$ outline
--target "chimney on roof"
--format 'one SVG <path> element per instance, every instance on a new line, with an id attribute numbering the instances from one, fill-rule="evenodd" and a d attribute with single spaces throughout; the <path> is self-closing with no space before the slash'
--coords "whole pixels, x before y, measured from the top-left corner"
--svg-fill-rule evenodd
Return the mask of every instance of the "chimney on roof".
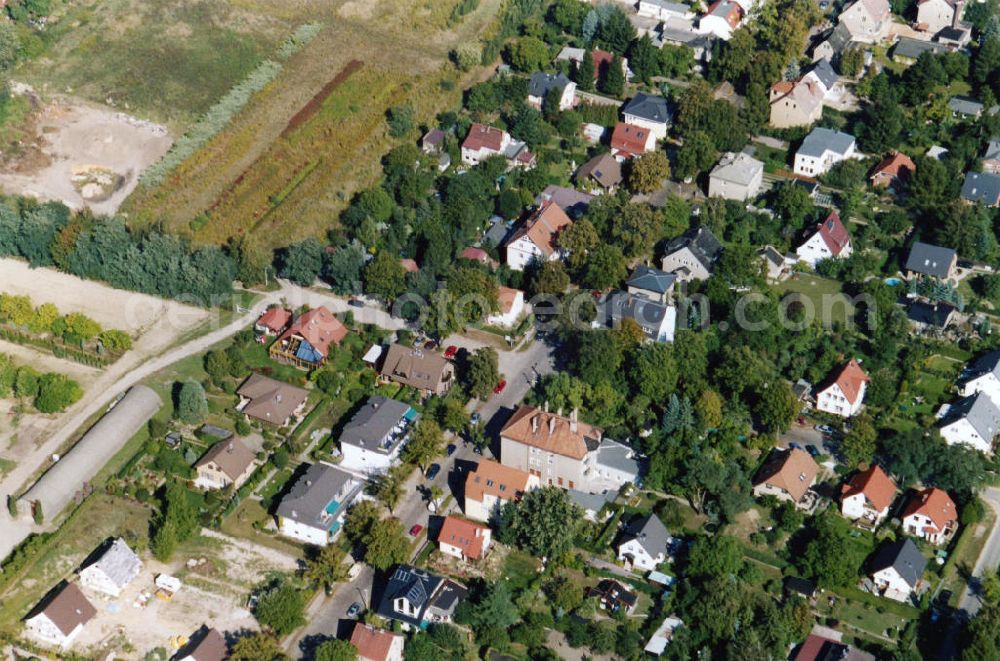
<path id="1" fill-rule="evenodd" d="M 549 409 L 549 404 L 548 400 L 545 400 L 543 406 L 543 411 L 547 413 L 548 413 Z"/>
<path id="2" fill-rule="evenodd" d="M 954 11 L 952 23 L 952 27 L 956 29 L 960 28 L 964 12 L 965 0 L 955 0 L 954 7 Z"/>
<path id="3" fill-rule="evenodd" d="M 539 417 L 540 416 L 536 415 L 531 418 L 531 422 L 532 432 L 537 434 L 538 428 Z"/>
<path id="4" fill-rule="evenodd" d="M 570 413 L 570 428 L 571 432 L 576 433 L 578 428 L 578 410 L 575 406 Z"/>
<path id="5" fill-rule="evenodd" d="M 556 421 L 555 417 L 550 417 L 548 421 L 549 433 L 550 435 L 554 433 L 556 422 Z"/>

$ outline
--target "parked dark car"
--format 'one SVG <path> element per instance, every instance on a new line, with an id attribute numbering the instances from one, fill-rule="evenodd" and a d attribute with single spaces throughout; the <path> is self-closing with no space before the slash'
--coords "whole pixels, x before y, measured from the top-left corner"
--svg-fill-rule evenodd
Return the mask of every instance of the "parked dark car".
<path id="1" fill-rule="evenodd" d="M 454 444 L 449 444 L 447 447 L 447 456 L 451 456 L 457 450 L 457 446 Z"/>
<path id="2" fill-rule="evenodd" d="M 427 479 L 432 480 L 438 475 L 441 469 L 440 465 L 434 462 L 428 469 L 426 475 Z"/>

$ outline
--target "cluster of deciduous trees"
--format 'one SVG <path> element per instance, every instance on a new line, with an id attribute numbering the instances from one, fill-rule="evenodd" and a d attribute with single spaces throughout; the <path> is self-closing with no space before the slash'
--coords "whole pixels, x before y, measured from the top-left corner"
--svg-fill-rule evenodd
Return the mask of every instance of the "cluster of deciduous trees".
<path id="1" fill-rule="evenodd" d="M 37 411 L 44 413 L 55 413 L 63 410 L 80 399 L 83 393 L 82 389 L 77 382 L 61 374 L 55 373 L 41 373 L 29 366 L 18 366 L 6 355 L 0 353 L 0 398 L 14 397 L 31 403 Z"/>
<path id="2" fill-rule="evenodd" d="M 0 321 L 36 334 L 50 334 L 61 339 L 68 344 L 83 346 L 96 339 L 104 349 L 116 353 L 128 350 L 132 345 L 131 337 L 123 331 L 113 329 L 105 330 L 96 322 L 82 313 L 72 313 L 62 316 L 55 304 L 47 303 L 34 307 L 30 298 L 26 296 L 0 293 Z"/>

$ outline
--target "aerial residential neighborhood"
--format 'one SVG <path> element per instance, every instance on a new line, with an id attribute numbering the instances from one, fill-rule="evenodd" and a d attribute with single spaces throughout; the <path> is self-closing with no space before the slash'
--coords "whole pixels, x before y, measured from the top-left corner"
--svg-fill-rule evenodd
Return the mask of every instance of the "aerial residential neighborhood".
<path id="1" fill-rule="evenodd" d="M 197 1 L 8 0 L 0 5 L 0 486 L 0 646 L 3 658 L 162 661 L 523 661 L 1000 659 L 1000 6 L 992 0 L 579 0 Z"/>

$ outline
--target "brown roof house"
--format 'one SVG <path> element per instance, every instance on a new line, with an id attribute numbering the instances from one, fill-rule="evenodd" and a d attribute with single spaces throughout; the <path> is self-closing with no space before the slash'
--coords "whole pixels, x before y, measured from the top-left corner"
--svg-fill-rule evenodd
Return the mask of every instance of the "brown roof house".
<path id="1" fill-rule="evenodd" d="M 916 165 L 907 155 L 900 152 L 893 152 L 879 163 L 875 168 L 869 178 L 873 187 L 888 188 L 897 192 L 908 180 L 916 170 Z"/>
<path id="2" fill-rule="evenodd" d="M 355 624 L 350 642 L 357 650 L 359 661 L 403 661 L 403 654 L 405 642 L 404 636 L 377 628 L 370 625 L 359 622 Z"/>
<path id="3" fill-rule="evenodd" d="M 612 194 L 622 182 L 623 178 L 621 163 L 608 153 L 603 153 L 593 158 L 581 166 L 576 173 L 575 177 L 578 184 L 596 188 Z"/>
<path id="4" fill-rule="evenodd" d="M 45 643 L 57 645 L 64 648 L 69 647 L 85 626 L 97 613 L 96 609 L 87 599 L 76 583 L 66 583 L 48 595 L 25 620 L 27 633 L 34 638 Z"/>
<path id="5" fill-rule="evenodd" d="M 304 368 L 312 368 L 323 364 L 328 358 L 331 345 L 339 345 L 348 333 L 347 329 L 328 308 L 321 306 L 303 313 L 285 330 L 271 346 L 269 351 L 272 358 Z"/>
<path id="6" fill-rule="evenodd" d="M 393 344 L 389 346 L 379 375 L 386 381 L 393 381 L 413 387 L 425 394 L 442 394 L 448 391 L 454 382 L 454 365 L 438 353 L 422 349 L 409 347 L 399 344 Z"/>
<path id="7" fill-rule="evenodd" d="M 855 359 L 851 358 L 840 370 L 830 376 L 825 384 L 816 390 L 816 409 L 843 417 L 850 417 L 856 415 L 861 410 L 870 378 Z"/>
<path id="8" fill-rule="evenodd" d="M 900 516 L 904 533 L 925 539 L 932 544 L 938 545 L 947 540 L 958 527 L 957 507 L 947 492 L 939 488 L 928 488 L 915 494 L 909 499 Z"/>
<path id="9" fill-rule="evenodd" d="M 522 271 L 532 263 L 562 260 L 566 255 L 565 251 L 558 247 L 558 234 L 572 224 L 572 220 L 555 202 L 545 202 L 522 223 L 506 243 L 506 264 L 513 270 Z"/>
<path id="10" fill-rule="evenodd" d="M 465 484 L 465 515 L 471 519 L 486 522 L 496 515 L 505 503 L 518 501 L 523 494 L 539 486 L 539 476 L 486 459 L 482 459 L 474 471 L 468 473 Z"/>
<path id="11" fill-rule="evenodd" d="M 223 636 L 218 630 L 211 628 L 192 646 L 190 646 L 187 654 L 180 658 L 180 661 L 223 661 L 228 655 L 228 647 Z"/>
<path id="12" fill-rule="evenodd" d="M 896 485 L 880 466 L 874 465 L 868 469 L 857 473 L 842 487 L 841 504 L 841 512 L 847 518 L 853 520 L 866 527 L 874 527 L 883 521 L 887 516 L 897 490 Z"/>
<path id="13" fill-rule="evenodd" d="M 806 495 L 815 483 L 819 468 L 810 455 L 803 450 L 795 449 L 783 450 L 775 449 L 764 464 L 758 471 L 753 482 L 753 492 L 756 497 L 771 495 L 781 500 L 792 503 L 798 507 L 808 508 L 815 500 Z"/>
<path id="14" fill-rule="evenodd" d="M 224 489 L 230 485 L 235 485 L 236 489 L 248 478 L 255 468 L 256 455 L 240 439 L 233 438 L 215 443 L 198 461 L 194 466 L 197 474 L 194 484 L 202 489 Z"/>
<path id="15" fill-rule="evenodd" d="M 236 409 L 250 418 L 280 427 L 288 425 L 294 417 L 298 417 L 304 409 L 309 394 L 306 390 L 254 373 L 244 382 L 237 391 L 240 401 Z"/>

